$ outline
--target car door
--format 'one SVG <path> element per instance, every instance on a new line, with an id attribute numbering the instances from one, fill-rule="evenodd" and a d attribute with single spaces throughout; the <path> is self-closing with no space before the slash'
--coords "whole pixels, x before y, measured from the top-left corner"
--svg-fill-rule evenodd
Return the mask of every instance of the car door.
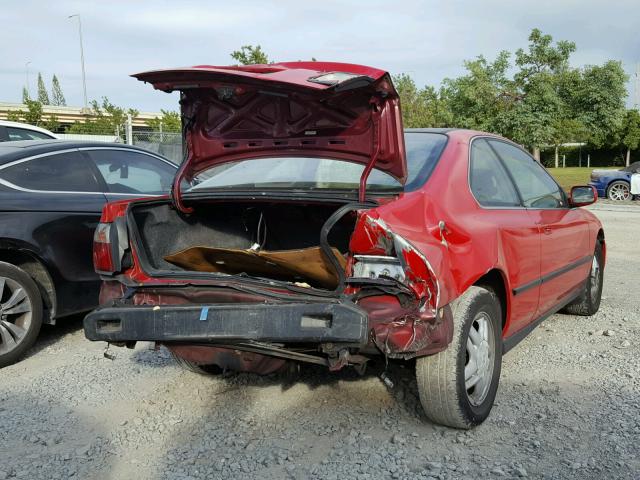
<path id="1" fill-rule="evenodd" d="M 491 139 L 490 143 L 501 158 L 514 180 L 525 206 L 539 228 L 540 234 L 540 297 L 536 317 L 547 314 L 568 298 L 585 280 L 588 274 L 593 253 L 590 251 L 588 223 L 579 210 L 570 208 L 566 195 L 546 170 L 525 151 L 509 143 Z"/>
<path id="2" fill-rule="evenodd" d="M 57 304 L 56 317 L 93 308 L 97 305 L 100 281 L 94 270 L 92 260 L 93 232 L 99 220 L 106 197 L 101 191 L 100 184 L 95 168 L 87 158 L 74 148 L 40 155 L 11 162 L 0 167 L 0 182 L 5 187 L 0 194 L 0 209 L 4 212 L 2 230 L 36 247 L 38 253 L 45 261 L 55 284 Z"/>
<path id="3" fill-rule="evenodd" d="M 540 274 L 540 237 L 538 228 L 533 218 L 522 205 L 516 189 L 508 173 L 495 152 L 490 146 L 486 138 L 476 138 L 471 142 L 469 177 L 470 188 L 481 208 L 479 215 L 484 221 L 487 235 L 497 235 L 503 257 L 496 260 L 505 267 L 505 273 L 511 287 L 509 294 L 510 321 L 503 335 L 508 336 L 529 324 L 537 310 L 539 295 L 539 286 L 536 282 Z M 516 290 L 527 285 L 531 286 L 520 291 Z"/>
<path id="4" fill-rule="evenodd" d="M 111 148 L 93 148 L 85 150 L 95 164 L 106 184 L 106 189 L 105 193 L 109 201 L 166 194 L 170 191 L 173 179 L 178 167 L 170 161 L 154 155 L 130 149 L 113 147 Z"/>

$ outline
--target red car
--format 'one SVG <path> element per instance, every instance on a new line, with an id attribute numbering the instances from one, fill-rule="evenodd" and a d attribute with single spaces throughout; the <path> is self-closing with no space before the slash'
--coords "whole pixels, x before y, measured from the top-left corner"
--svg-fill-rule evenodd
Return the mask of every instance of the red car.
<path id="1" fill-rule="evenodd" d="M 580 207 L 594 202 L 597 195 L 591 186 L 574 187 L 568 197 L 541 165 L 514 143 L 487 133 L 454 129 L 403 130 L 398 96 L 387 72 L 358 65 L 317 62 L 227 67 L 204 66 L 142 73 L 134 76 L 164 91 L 180 91 L 186 156 L 168 198 L 117 202 L 106 205 L 94 241 L 94 265 L 104 280 L 100 307 L 85 318 L 86 338 L 130 346 L 137 341 L 154 341 L 166 346 L 183 365 L 200 372 L 217 373 L 226 369 L 270 374 L 291 362 L 309 362 L 337 370 L 351 364 L 360 370 L 375 356 L 415 361 L 420 400 L 430 420 L 465 429 L 482 422 L 490 412 L 498 386 L 502 356 L 548 316 L 562 309 L 574 314 L 591 315 L 599 309 L 606 252 L 603 228 L 595 216 Z"/>

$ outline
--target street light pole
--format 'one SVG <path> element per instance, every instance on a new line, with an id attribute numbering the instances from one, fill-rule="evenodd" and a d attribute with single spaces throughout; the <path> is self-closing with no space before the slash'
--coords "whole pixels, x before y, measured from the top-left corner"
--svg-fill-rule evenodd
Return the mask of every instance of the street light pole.
<path id="1" fill-rule="evenodd" d="M 67 17 L 70 19 L 74 17 L 78 18 L 79 37 L 81 58 L 82 76 L 83 86 L 84 106 L 85 110 L 88 109 L 87 93 L 86 86 L 86 80 L 84 59 L 83 44 L 82 35 L 81 18 L 79 14 L 74 14 Z"/>
<path id="2" fill-rule="evenodd" d="M 29 75 L 29 65 L 33 62 L 29 61 L 25 63 L 26 83 L 27 95 L 30 97 Z"/>

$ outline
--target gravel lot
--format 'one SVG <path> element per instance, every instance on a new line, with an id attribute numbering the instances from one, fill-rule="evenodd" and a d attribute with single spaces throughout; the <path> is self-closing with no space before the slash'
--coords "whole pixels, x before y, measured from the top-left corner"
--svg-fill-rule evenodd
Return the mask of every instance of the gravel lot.
<path id="1" fill-rule="evenodd" d="M 434 426 L 421 415 L 411 365 L 392 364 L 387 372 L 396 385 L 390 392 L 378 378 L 383 366 L 369 370 L 365 378 L 348 371 L 333 374 L 311 367 L 303 368 L 299 377 L 235 375 L 224 378 L 208 378 L 180 370 L 164 351 L 152 351 L 149 344 L 139 344 L 135 350 L 110 348 L 114 361 L 103 357 L 105 345 L 84 340 L 80 317 L 46 329 L 26 360 L 0 371 L 0 480 L 11 478 L 153 479 L 160 478 L 372 478 L 613 478 L 640 479 L 640 254 L 640 206 L 599 203 L 592 208 L 605 224 L 608 252 L 603 301 L 599 314 L 590 318 L 554 315 L 505 357 L 497 402 L 487 422 L 468 433 Z"/>

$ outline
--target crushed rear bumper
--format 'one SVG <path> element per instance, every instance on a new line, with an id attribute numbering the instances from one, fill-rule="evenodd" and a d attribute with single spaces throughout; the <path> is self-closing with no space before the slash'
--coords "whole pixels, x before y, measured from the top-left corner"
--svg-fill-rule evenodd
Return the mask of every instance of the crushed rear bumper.
<path id="1" fill-rule="evenodd" d="M 220 343 L 254 341 L 285 343 L 319 343 L 332 342 L 365 345 L 368 340 L 368 317 L 366 312 L 352 303 L 328 303 L 246 304 L 176 305 L 158 306 L 119 306 L 99 308 L 86 316 L 84 320 L 85 335 L 89 340 L 113 342 L 145 341 L 203 343 Z"/>

